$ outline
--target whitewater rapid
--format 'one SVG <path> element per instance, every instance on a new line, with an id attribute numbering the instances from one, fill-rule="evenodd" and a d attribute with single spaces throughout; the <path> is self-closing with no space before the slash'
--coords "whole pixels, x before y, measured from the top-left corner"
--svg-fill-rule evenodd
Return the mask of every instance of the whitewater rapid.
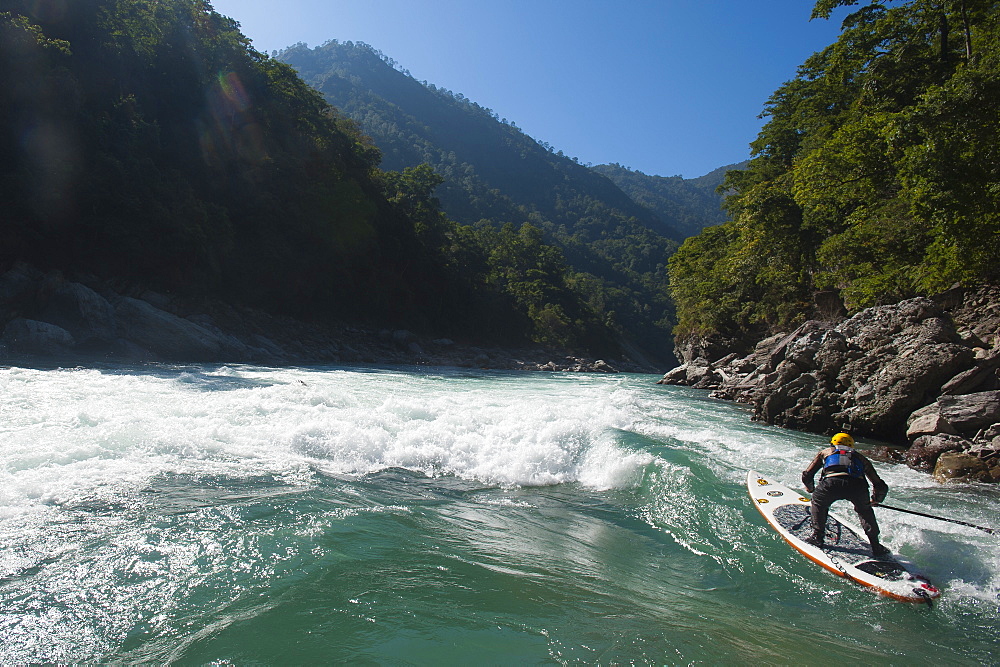
<path id="1" fill-rule="evenodd" d="M 355 617 L 367 596 L 398 598 L 398 615 L 367 613 L 390 637 L 411 631 L 408 618 L 438 619 L 412 642 L 469 638 L 457 607 L 483 611 L 521 599 L 509 616 L 489 616 L 474 632 L 516 634 L 529 661 L 587 659 L 586 645 L 608 643 L 607 655 L 660 663 L 672 649 L 687 660 L 738 658 L 741 645 L 763 661 L 811 654 L 781 629 L 798 623 L 821 635 L 845 613 L 836 600 L 865 605 L 866 631 L 851 659 L 916 656 L 904 641 L 886 650 L 885 626 L 897 626 L 962 663 L 988 656 L 997 626 L 1000 550 L 995 538 L 952 524 L 880 511 L 885 543 L 914 561 L 945 591 L 936 614 L 963 631 L 960 650 L 926 629 L 927 619 L 883 602 L 805 563 L 764 526 L 745 496 L 745 470 L 755 468 L 791 486 L 824 438 L 755 424 L 743 406 L 715 401 L 692 389 L 656 386 L 652 376 L 482 372 L 453 369 L 217 366 L 145 366 L 59 369 L 0 368 L 0 662 L 124 660 L 267 659 L 271 644 L 323 635 L 327 648 L 299 654 L 301 660 L 331 659 L 329 646 L 377 661 L 401 660 L 396 648 L 361 650 L 356 629 L 300 620 L 329 599 L 306 601 L 317 584 L 350 564 L 354 579 L 366 577 L 366 553 L 377 553 L 393 574 L 427 559 L 427 570 L 400 584 L 369 582 L 362 591 L 345 590 L 333 613 Z M 1000 510 L 1000 495 L 992 487 L 940 484 L 904 466 L 880 464 L 894 503 L 990 526 Z M 770 610 L 773 638 L 756 635 L 739 617 L 763 590 L 778 606 Z M 679 592 L 696 628 L 721 634 L 718 643 L 689 643 L 673 608 Z M 246 655 L 239 648 L 276 617 L 293 629 Z M 672 618 L 674 630 L 655 631 L 632 618 Z M 400 597 L 389 585 L 437 590 L 434 596 Z M 599 620 L 610 614 L 617 618 L 602 641 Z M 468 600 L 484 581 L 465 567 L 498 579 Z M 471 659 L 477 654 L 442 650 L 437 657 Z M 531 597 L 516 591 L 529 579 L 540 587 Z M 815 621 L 801 621 L 801 605 L 818 611 Z M 432 582 L 441 577 L 460 577 L 457 588 Z"/>

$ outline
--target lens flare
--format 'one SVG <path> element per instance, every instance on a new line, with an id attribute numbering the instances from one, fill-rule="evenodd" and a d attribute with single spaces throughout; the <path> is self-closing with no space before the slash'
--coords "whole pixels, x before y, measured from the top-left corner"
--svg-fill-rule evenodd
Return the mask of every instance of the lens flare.
<path id="1" fill-rule="evenodd" d="M 233 159 L 253 165 L 259 165 L 266 157 L 261 126 L 254 115 L 251 97 L 239 75 L 234 72 L 220 72 L 206 92 L 208 119 L 199 121 L 200 143 L 203 157 L 208 165 L 220 166 Z"/>

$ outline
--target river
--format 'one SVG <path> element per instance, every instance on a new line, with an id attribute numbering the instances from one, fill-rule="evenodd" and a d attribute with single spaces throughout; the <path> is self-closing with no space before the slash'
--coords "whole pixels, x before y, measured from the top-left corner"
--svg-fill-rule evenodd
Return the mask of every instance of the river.
<path id="1" fill-rule="evenodd" d="M 745 407 L 709 399 L 701 390 L 655 385 L 655 376 L 500 372 L 421 368 L 269 367 L 200 365 L 52 369 L 0 368 L 0 663 L 352 664 L 767 664 L 894 663 L 997 664 L 1000 542 L 996 536 L 936 520 L 877 509 L 885 543 L 917 564 L 944 592 L 933 607 L 893 602 L 809 564 L 766 526 L 745 492 L 746 469 L 753 468 L 799 489 L 799 473 L 826 439 L 753 423 Z M 999 528 L 1000 491 L 986 486 L 942 485 L 901 465 L 878 464 L 894 505 Z"/>

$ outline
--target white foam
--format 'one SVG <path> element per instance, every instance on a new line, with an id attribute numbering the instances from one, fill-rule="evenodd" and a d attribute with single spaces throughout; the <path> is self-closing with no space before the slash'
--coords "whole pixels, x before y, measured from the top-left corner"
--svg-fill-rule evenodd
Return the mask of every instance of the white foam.
<path id="1" fill-rule="evenodd" d="M 361 475 L 397 466 L 430 475 L 453 475 L 502 486 L 540 485 L 578 482 L 599 489 L 635 483 L 637 471 L 650 457 L 623 449 L 608 433 L 637 419 L 635 410 L 613 384 L 558 380 L 541 381 L 533 391 L 502 377 L 447 379 L 383 372 L 320 371 L 227 366 L 207 373 L 192 367 L 181 372 L 107 373 L 83 369 L 52 371 L 9 369 L 0 372 L 0 388 L 4 393 L 4 420 L 0 429 L 6 446 L 0 451 L 0 502 L 7 510 L 25 503 L 65 503 L 110 492 L 141 488 L 157 475 L 173 474 L 291 477 L 303 482 L 302 469 L 345 475 Z"/>
<path id="2" fill-rule="evenodd" d="M 168 475 L 252 478 L 269 475 L 284 485 L 316 485 L 318 474 L 359 476 L 399 467 L 431 476 L 453 476 L 500 488 L 575 483 L 596 490 L 648 487 L 653 497 L 646 519 L 696 554 L 718 553 L 712 537 L 743 529 L 743 505 L 730 504 L 719 517 L 702 506 L 694 485 L 721 480 L 739 490 L 750 467 L 800 489 L 799 474 L 825 438 L 773 428 L 749 421 L 745 408 L 699 398 L 702 394 L 606 377 L 543 375 L 422 376 L 408 373 L 229 366 L 207 371 L 198 368 L 132 373 L 78 369 L 47 371 L 13 368 L 0 370 L 0 521 L 34 513 L 40 517 L 59 505 L 128 497 Z M 979 601 L 995 598 L 998 583 L 990 573 L 1000 570 L 1000 546 L 980 541 L 971 528 L 879 510 L 879 517 L 888 545 L 911 557 L 937 582 L 949 582 Z M 904 506 L 991 526 L 998 501 L 987 494 L 953 493 L 903 466 L 877 465 L 891 487 L 891 499 Z M 959 571 L 952 570 L 953 558 L 938 548 L 944 538 L 968 550 Z M 647 451 L 626 446 L 629 438 L 646 439 Z"/>

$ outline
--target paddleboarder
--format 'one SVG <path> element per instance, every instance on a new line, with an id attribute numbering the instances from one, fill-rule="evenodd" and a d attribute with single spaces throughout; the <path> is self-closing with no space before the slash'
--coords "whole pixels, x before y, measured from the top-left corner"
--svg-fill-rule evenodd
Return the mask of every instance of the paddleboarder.
<path id="1" fill-rule="evenodd" d="M 854 438 L 846 433 L 837 433 L 832 437 L 830 446 L 820 451 L 802 474 L 802 482 L 811 496 L 811 516 L 813 535 L 805 541 L 817 546 L 823 546 L 825 528 L 830 505 L 837 500 L 848 500 L 852 502 L 860 520 L 861 526 L 869 540 L 873 556 L 882 556 L 891 552 L 878 541 L 880 531 L 873 508 L 887 496 L 888 487 L 865 456 L 854 450 Z M 814 484 L 815 473 L 822 470 L 818 484 Z M 869 499 L 869 479 L 872 485 L 872 491 Z"/>

